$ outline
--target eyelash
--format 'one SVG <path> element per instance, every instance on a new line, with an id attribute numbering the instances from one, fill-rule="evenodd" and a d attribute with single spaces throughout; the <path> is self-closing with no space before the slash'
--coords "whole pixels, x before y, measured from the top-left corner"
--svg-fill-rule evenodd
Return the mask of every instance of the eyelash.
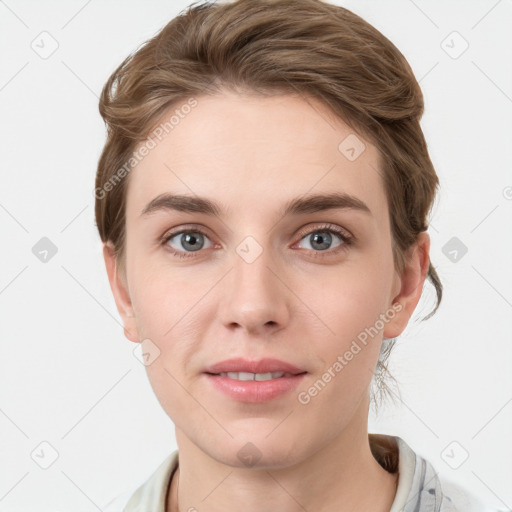
<path id="1" fill-rule="evenodd" d="M 317 251 L 313 251 L 313 257 L 325 257 L 324 253 L 331 255 L 335 255 L 348 249 L 354 242 L 355 238 L 344 230 L 332 224 L 327 223 L 313 229 L 299 231 L 299 242 L 307 236 L 317 232 L 325 232 L 332 233 L 338 236 L 344 243 L 333 250 Z M 165 234 L 161 241 L 161 244 L 166 246 L 173 255 L 181 259 L 192 257 L 194 257 L 194 252 L 183 252 L 177 251 L 167 245 L 169 241 L 176 236 L 185 233 L 198 233 L 208 237 L 208 234 L 202 229 L 198 227 L 184 228 L 178 231 Z"/>

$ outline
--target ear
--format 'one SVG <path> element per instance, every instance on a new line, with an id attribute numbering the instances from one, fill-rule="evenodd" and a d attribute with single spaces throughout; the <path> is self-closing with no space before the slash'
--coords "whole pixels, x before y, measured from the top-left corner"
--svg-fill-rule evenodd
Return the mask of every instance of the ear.
<path id="1" fill-rule="evenodd" d="M 116 304 L 118 310 L 123 320 L 125 337 L 132 342 L 140 342 L 135 319 L 135 314 L 132 305 L 127 284 L 126 276 L 121 274 L 115 255 L 113 244 L 109 241 L 103 244 L 103 254 L 110 285 Z"/>
<path id="2" fill-rule="evenodd" d="M 424 283 L 428 273 L 430 260 L 429 256 L 430 246 L 430 236 L 425 232 L 420 232 L 416 244 L 410 248 L 406 256 L 406 261 L 404 270 L 401 276 L 396 273 L 396 284 L 394 290 L 399 290 L 397 295 L 395 295 L 390 306 L 395 304 L 394 308 L 397 312 L 393 318 L 389 320 L 383 332 L 383 337 L 388 338 L 393 338 L 399 336 L 405 329 L 420 299 Z M 398 309 L 396 302 L 400 304 L 401 309 Z"/>

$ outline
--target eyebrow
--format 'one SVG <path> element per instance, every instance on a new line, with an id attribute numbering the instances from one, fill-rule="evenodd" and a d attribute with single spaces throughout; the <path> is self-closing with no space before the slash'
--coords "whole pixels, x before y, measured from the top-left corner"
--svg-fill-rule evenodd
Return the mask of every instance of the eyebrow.
<path id="1" fill-rule="evenodd" d="M 327 194 L 313 194 L 292 199 L 285 203 L 280 213 L 282 217 L 293 215 L 309 214 L 333 209 L 350 210 L 357 210 L 372 215 L 371 210 L 363 201 L 356 197 L 346 193 L 331 193 Z M 210 199 L 197 196 L 178 195 L 167 193 L 163 193 L 151 200 L 142 211 L 141 216 L 149 215 L 158 211 L 177 211 L 191 213 L 199 213 L 212 216 L 221 216 L 223 212 L 223 208 L 217 203 Z"/>

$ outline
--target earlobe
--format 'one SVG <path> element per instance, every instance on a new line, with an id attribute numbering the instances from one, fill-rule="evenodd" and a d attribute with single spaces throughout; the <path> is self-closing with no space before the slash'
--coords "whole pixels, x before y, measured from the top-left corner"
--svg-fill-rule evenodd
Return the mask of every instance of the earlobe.
<path id="1" fill-rule="evenodd" d="M 112 243 L 109 241 L 104 243 L 103 248 L 103 254 L 107 273 L 110 285 L 118 311 L 122 318 L 124 326 L 124 333 L 126 338 L 133 342 L 139 342 L 138 332 L 135 320 L 135 316 L 126 281 L 126 279 L 122 279 Z"/>
<path id="2" fill-rule="evenodd" d="M 393 309 L 396 313 L 391 320 L 387 323 L 383 333 L 383 337 L 388 338 L 394 338 L 400 335 L 405 329 L 420 299 L 430 262 L 429 254 L 430 246 L 430 236 L 425 232 L 421 232 L 418 236 L 416 244 L 409 249 L 404 270 L 399 278 L 399 283 L 400 289 L 397 295 L 392 299 Z"/>

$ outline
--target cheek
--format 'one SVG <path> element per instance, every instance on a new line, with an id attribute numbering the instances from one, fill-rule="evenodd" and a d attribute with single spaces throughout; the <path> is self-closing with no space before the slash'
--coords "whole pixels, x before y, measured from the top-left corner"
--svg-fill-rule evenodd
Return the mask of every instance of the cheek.
<path id="1" fill-rule="evenodd" d="M 183 427 L 182 422 L 187 418 L 183 411 L 188 411 L 195 406 L 190 394 L 183 385 L 184 380 L 183 377 L 174 365 L 170 365 L 168 359 L 163 353 L 162 355 L 146 368 L 148 379 L 155 395 L 162 408 L 177 427 Z"/>
<path id="2" fill-rule="evenodd" d="M 169 330 L 182 318 L 198 299 L 198 281 L 194 282 L 183 278 L 183 273 L 177 269 L 173 271 L 156 261 L 141 254 L 134 253 L 131 261 L 132 269 L 130 284 L 130 295 L 141 327 L 148 336 L 167 337 L 173 334 Z"/>
<path id="3" fill-rule="evenodd" d="M 370 383 L 377 363 L 380 352 L 384 325 L 380 316 L 386 311 L 386 303 L 392 272 L 388 273 L 386 263 L 381 260 L 376 266 L 371 259 L 365 260 L 360 258 L 357 265 L 347 266 L 334 273 L 331 279 L 326 279 L 326 285 L 312 297 L 310 287 L 311 307 L 323 321 L 318 327 L 319 341 L 315 345 L 316 356 L 321 358 L 323 364 L 321 382 L 328 382 L 329 391 L 318 401 L 318 405 L 331 400 L 335 402 L 338 408 L 349 407 L 352 400 L 361 395 Z"/>
<path id="4" fill-rule="evenodd" d="M 138 269 L 133 273 L 130 287 L 135 310 L 137 314 L 137 325 L 141 339 L 148 338 L 158 346 L 161 356 L 157 368 L 165 363 L 162 378 L 152 373 L 148 367 L 148 374 L 159 381 L 167 381 L 170 377 L 165 370 L 174 373 L 177 368 L 182 375 L 187 369 L 187 363 L 199 349 L 198 345 L 202 337 L 204 317 L 200 314 L 204 305 L 201 300 L 211 287 L 210 280 L 203 278 L 196 272 L 192 274 L 179 269 L 169 269 L 166 265 L 156 264 L 149 261 L 137 261 L 134 257 L 134 266 Z"/>
<path id="5" fill-rule="evenodd" d="M 315 302 L 322 318 L 325 318 L 325 323 L 329 326 L 336 336 L 340 337 L 345 341 L 357 336 L 361 331 L 374 325 L 379 318 L 379 315 L 385 311 L 388 290 L 391 280 L 383 275 L 385 272 L 381 265 L 378 270 L 373 270 L 371 265 L 361 265 L 357 267 L 345 268 L 334 274 L 316 294 Z"/>
<path id="6" fill-rule="evenodd" d="M 358 271 L 339 272 L 337 278 L 328 280 L 329 285 L 323 288 L 323 292 L 311 297 L 311 306 L 324 323 L 319 323 L 317 340 L 315 344 L 314 357 L 320 359 L 322 363 L 318 373 L 300 390 L 305 392 L 305 402 L 309 398 L 314 409 L 322 410 L 327 407 L 337 411 L 343 411 L 343 417 L 338 418 L 341 423 L 355 411 L 371 382 L 377 363 L 381 347 L 383 326 L 380 317 L 383 311 L 386 283 L 377 275 L 383 271 L 374 273 L 366 266 Z"/>

